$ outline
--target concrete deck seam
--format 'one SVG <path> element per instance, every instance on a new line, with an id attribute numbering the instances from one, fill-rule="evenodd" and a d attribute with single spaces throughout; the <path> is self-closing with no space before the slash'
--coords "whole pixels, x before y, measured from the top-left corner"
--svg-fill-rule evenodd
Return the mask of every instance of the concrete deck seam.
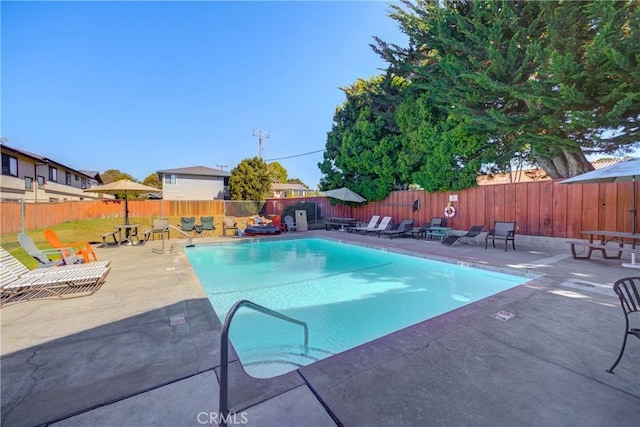
<path id="1" fill-rule="evenodd" d="M 151 387 L 117 398 L 108 401 L 88 408 L 83 409 L 41 424 L 45 426 L 59 422 L 76 416 L 88 412 L 120 402 L 166 386 L 206 373 L 215 369 L 214 367 L 185 376 Z"/>
<path id="2" fill-rule="evenodd" d="M 588 376 L 566 366 L 561 365 L 551 360 L 543 358 L 521 348 L 515 347 L 509 343 L 499 340 L 495 337 L 487 334 L 477 329 L 472 325 L 467 325 L 472 329 L 485 338 L 495 341 L 512 349 L 559 368 L 559 369 L 568 371 L 578 376 L 588 379 L 629 396 L 636 399 L 640 399 L 640 395 L 636 395 L 610 384 L 605 383 L 594 376 L 592 370 L 588 369 L 591 375 Z M 557 341 L 561 341 L 560 339 L 551 335 L 546 331 L 538 328 L 539 331 L 552 338 Z M 601 372 L 607 372 L 604 367 Z M 575 353 L 575 350 L 570 350 Z"/>
<path id="3" fill-rule="evenodd" d="M 295 370 L 302 379 L 308 388 L 328 414 L 336 424 L 338 427 L 343 427 L 344 425 L 337 416 L 331 409 L 328 405 L 321 397 L 319 394 L 302 373 L 300 370 Z"/>

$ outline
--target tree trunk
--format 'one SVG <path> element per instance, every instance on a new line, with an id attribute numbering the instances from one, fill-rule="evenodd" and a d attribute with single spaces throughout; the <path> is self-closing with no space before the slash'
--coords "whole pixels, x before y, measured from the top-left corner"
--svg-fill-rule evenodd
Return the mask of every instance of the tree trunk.
<path id="1" fill-rule="evenodd" d="M 593 166 L 591 164 L 586 158 L 582 151 L 577 152 L 563 150 L 558 156 L 551 158 L 539 155 L 536 155 L 535 158 L 551 179 L 564 179 L 569 178 L 594 170 Z"/>

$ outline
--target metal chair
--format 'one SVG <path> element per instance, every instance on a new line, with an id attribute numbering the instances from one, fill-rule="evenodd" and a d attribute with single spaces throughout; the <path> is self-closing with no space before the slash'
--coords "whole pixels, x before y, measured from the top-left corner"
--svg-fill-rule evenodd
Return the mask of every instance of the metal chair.
<path id="1" fill-rule="evenodd" d="M 152 223 L 152 227 L 150 231 L 151 236 L 154 241 L 156 236 L 154 235 L 159 234 L 161 238 L 164 238 L 164 233 L 166 233 L 168 239 L 170 239 L 169 219 L 162 219 L 156 218 L 158 219 L 153 219 Z"/>
<path id="2" fill-rule="evenodd" d="M 615 282 L 613 287 L 614 291 L 618 296 L 625 316 L 625 331 L 621 349 L 617 358 L 612 366 L 606 371 L 613 374 L 614 369 L 620 361 L 624 352 L 626 346 L 627 338 L 630 335 L 640 339 L 640 328 L 630 328 L 629 318 L 631 313 L 640 313 L 640 277 L 630 277 L 621 279 Z"/>

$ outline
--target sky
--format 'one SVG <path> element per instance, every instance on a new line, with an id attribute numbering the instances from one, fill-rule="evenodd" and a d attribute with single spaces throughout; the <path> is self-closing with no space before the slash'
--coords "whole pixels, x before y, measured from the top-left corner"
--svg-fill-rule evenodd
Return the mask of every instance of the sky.
<path id="1" fill-rule="evenodd" d="M 1 1 L 0 5 L 1 91 L 0 136 L 8 139 L 6 145 L 47 157 L 80 171 L 118 169 L 141 181 L 158 170 L 202 166 L 231 171 L 241 160 L 259 156 L 259 131 L 263 131 L 262 158 L 268 162 L 276 160 L 288 171 L 288 178 L 298 178 L 315 190 L 322 175 L 318 168 L 336 107 L 346 100 L 340 88 L 381 73 L 387 64 L 369 48 L 374 36 L 402 45 L 407 43 L 396 22 L 388 16 L 390 2 L 353 1 L 309 2 L 215 2 L 61 2 Z"/>

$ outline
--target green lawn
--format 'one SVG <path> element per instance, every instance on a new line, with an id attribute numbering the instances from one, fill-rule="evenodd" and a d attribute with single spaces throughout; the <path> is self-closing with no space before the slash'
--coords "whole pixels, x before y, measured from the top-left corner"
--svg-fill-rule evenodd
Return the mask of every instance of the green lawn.
<path id="1" fill-rule="evenodd" d="M 106 219 L 96 219 L 73 221 L 67 222 L 51 227 L 46 227 L 55 231 L 62 242 L 89 242 L 96 245 L 102 244 L 101 235 L 107 232 L 115 230 L 114 226 L 124 223 L 121 218 L 108 218 Z M 32 269 L 37 267 L 38 263 L 21 248 L 18 242 L 18 233 L 12 233 L 0 236 L 0 245 L 28 267 Z M 49 248 L 51 247 L 44 238 L 44 229 L 39 229 L 31 230 L 26 233 L 30 236 L 38 247 L 43 248 Z M 140 231 L 151 228 L 151 219 L 145 218 L 130 218 L 130 223 L 141 223 Z M 175 225 L 180 223 L 180 217 L 175 218 L 170 218 L 170 223 Z"/>

